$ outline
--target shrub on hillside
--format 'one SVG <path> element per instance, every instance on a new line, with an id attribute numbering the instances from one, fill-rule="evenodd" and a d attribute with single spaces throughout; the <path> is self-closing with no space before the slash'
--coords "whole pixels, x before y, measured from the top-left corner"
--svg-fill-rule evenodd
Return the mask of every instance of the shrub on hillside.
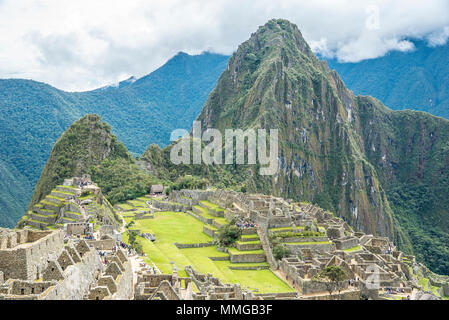
<path id="1" fill-rule="evenodd" d="M 280 244 L 275 245 L 273 249 L 273 256 L 278 260 L 280 260 L 290 254 L 290 250 L 283 244 L 279 243 Z"/>
<path id="2" fill-rule="evenodd" d="M 221 227 L 218 233 L 218 241 L 221 247 L 228 247 L 232 245 L 238 240 L 241 235 L 241 229 L 236 226 L 235 225 L 236 221 L 234 220 L 228 224 L 224 226 Z"/>

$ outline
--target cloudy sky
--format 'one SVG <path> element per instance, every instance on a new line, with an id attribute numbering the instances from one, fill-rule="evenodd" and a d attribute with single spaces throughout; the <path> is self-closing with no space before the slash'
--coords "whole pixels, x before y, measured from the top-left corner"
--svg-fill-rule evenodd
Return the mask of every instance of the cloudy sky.
<path id="1" fill-rule="evenodd" d="M 297 24 L 314 51 L 344 61 L 352 62 L 382 56 L 391 50 L 413 50 L 413 44 L 404 39 L 412 37 L 424 39 L 432 46 L 445 44 L 449 37 L 449 0 L 373 0 L 369 1 L 353 0 L 251 0 L 120 0 L 0 0 L 0 78 L 25 78 L 46 82 L 64 90 L 75 91 L 92 89 L 134 76 L 140 77 L 156 69 L 179 51 L 196 54 L 206 51 L 230 54 L 261 25 L 271 18 L 285 18 Z"/>

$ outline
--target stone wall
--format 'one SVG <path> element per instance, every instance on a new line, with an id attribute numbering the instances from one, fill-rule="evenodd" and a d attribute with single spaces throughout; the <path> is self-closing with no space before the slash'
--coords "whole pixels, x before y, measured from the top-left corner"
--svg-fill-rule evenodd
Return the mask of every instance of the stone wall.
<path id="1" fill-rule="evenodd" d="M 174 243 L 174 244 L 178 249 L 193 248 L 200 248 L 214 246 L 214 244 L 213 242 L 209 242 L 207 243 L 196 243 L 188 244 Z"/>
<path id="2" fill-rule="evenodd" d="M 345 237 L 347 238 L 337 239 L 333 241 L 336 246 L 336 249 L 339 250 L 344 250 L 352 248 L 358 245 L 359 245 L 359 239 L 355 237 Z"/>
<path id="3" fill-rule="evenodd" d="M 282 238 L 282 242 L 288 243 L 288 242 L 292 243 L 303 242 L 321 242 L 328 241 L 328 238 L 326 237 L 285 237 L 287 238 Z"/>
<path id="4" fill-rule="evenodd" d="M 123 263 L 124 271 L 116 283 L 117 283 L 117 291 L 112 297 L 112 299 L 117 300 L 130 300 L 132 299 L 134 295 L 133 280 L 133 271 L 132 266 L 130 261 L 125 261 L 127 262 Z"/>
<path id="5" fill-rule="evenodd" d="M 265 262 L 266 258 L 265 254 L 247 254 L 249 253 L 243 254 L 231 254 L 230 252 L 230 259 L 231 263 L 254 263 Z"/>
<path id="6" fill-rule="evenodd" d="M 68 223 L 64 225 L 64 229 L 67 234 L 70 235 L 75 235 L 79 234 L 81 235 L 85 235 L 89 232 L 92 233 L 93 231 L 93 224 L 91 223 Z"/>
<path id="7" fill-rule="evenodd" d="M 64 272 L 64 280 L 60 280 L 56 286 L 46 295 L 41 298 L 45 300 L 82 300 L 89 291 L 90 285 L 94 282 L 95 278 L 103 268 L 103 266 L 100 258 L 96 251 L 93 250 L 85 253 L 82 257 L 82 261 L 78 263 L 68 266 Z"/>
<path id="8" fill-rule="evenodd" d="M 333 243 L 325 244 L 307 244 L 295 245 L 287 243 L 286 244 L 291 251 L 292 254 L 300 254 L 300 250 L 303 249 L 310 249 L 314 251 L 323 253 L 326 252 L 331 252 L 335 250 L 335 246 Z"/>
<path id="9" fill-rule="evenodd" d="M 116 244 L 114 239 L 106 239 L 104 240 L 87 240 L 88 245 L 91 246 L 96 249 L 98 248 L 100 250 L 112 250 L 113 248 Z"/>
<path id="10" fill-rule="evenodd" d="M 203 228 L 203 232 L 211 237 L 215 238 L 216 230 L 209 227 L 210 226 L 204 225 Z"/>
<path id="11" fill-rule="evenodd" d="M 3 271 L 5 279 L 12 279 L 33 280 L 38 279 L 47 266 L 49 260 L 53 259 L 59 256 L 64 246 L 63 233 L 61 230 L 52 232 L 43 232 L 27 230 L 27 241 L 12 248 L 0 250 L 0 269 Z"/>

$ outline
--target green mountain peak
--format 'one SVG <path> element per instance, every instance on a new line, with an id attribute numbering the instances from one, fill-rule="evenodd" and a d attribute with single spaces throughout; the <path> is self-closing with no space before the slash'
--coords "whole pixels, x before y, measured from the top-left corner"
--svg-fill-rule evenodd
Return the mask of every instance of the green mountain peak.
<path id="1" fill-rule="evenodd" d="M 39 180 L 35 188 L 34 193 L 29 208 L 41 200 L 47 195 L 58 185 L 59 185 L 66 179 L 76 176 L 80 176 L 88 172 L 90 166 L 99 164 L 107 158 L 112 159 L 120 158 L 132 162 L 132 158 L 123 144 L 119 142 L 115 136 L 111 133 L 111 128 L 108 124 L 104 123 L 98 115 L 89 114 L 74 123 L 62 134 L 53 147 L 52 151 Z"/>

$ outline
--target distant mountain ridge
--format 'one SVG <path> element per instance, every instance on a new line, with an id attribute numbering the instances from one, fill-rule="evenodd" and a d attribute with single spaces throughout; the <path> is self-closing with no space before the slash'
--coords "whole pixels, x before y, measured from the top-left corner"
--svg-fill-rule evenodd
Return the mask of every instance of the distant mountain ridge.
<path id="1" fill-rule="evenodd" d="M 73 122 L 87 114 L 96 113 L 112 126 L 112 131 L 134 155 L 141 154 L 150 143 L 167 144 L 172 130 L 179 128 L 189 128 L 201 109 L 209 93 L 213 89 L 218 78 L 227 63 L 228 57 L 222 55 L 209 53 L 193 56 L 183 53 L 178 53 L 163 66 L 145 77 L 123 81 L 117 86 L 110 86 L 87 92 L 65 92 L 46 84 L 29 80 L 14 79 L 0 80 L 0 152 L 1 156 L 0 169 L 1 176 L 0 189 L 0 226 L 13 226 L 24 213 L 30 200 L 33 189 L 39 178 L 45 163 L 56 140 Z"/>
<path id="2" fill-rule="evenodd" d="M 356 63 L 340 63 L 335 60 L 328 60 L 329 67 L 337 71 L 347 86 L 357 94 L 374 96 L 391 109 L 398 110 L 409 109 L 423 111 L 449 119 L 449 44 L 431 47 L 423 40 L 409 40 L 415 44 L 415 50 L 407 52 L 392 51 L 380 58 L 366 60 Z"/>

